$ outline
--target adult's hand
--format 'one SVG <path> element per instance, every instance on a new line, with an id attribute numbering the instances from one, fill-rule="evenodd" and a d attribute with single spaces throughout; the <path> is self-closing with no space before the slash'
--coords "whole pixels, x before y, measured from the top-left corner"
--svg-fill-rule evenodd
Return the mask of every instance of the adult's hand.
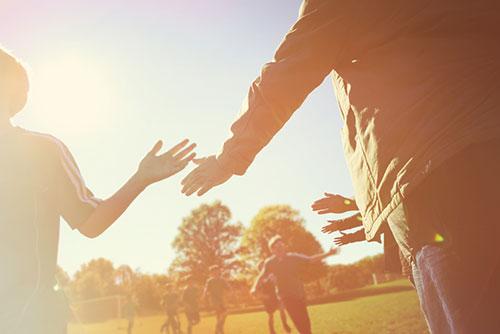
<path id="1" fill-rule="evenodd" d="M 198 196 L 201 196 L 214 187 L 227 181 L 232 175 L 232 173 L 222 168 L 214 155 L 209 157 L 200 159 L 195 159 L 192 161 L 198 165 L 194 170 L 183 179 L 181 183 L 183 186 L 182 193 L 189 196 L 196 192 Z"/>
<path id="2" fill-rule="evenodd" d="M 331 213 L 343 213 L 349 211 L 358 210 L 357 206 L 355 201 L 341 195 L 335 194 L 325 193 L 323 198 L 316 200 L 312 205 L 312 210 L 317 212 L 319 215 Z"/>

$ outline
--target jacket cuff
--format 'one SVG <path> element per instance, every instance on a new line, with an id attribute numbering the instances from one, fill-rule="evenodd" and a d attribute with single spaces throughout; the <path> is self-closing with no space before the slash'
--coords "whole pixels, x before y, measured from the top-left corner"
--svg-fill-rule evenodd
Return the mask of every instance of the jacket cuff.
<path id="1" fill-rule="evenodd" d="M 217 161 L 222 169 L 229 172 L 234 175 L 240 175 L 238 176 L 244 175 L 250 164 L 243 161 L 237 157 L 225 152 L 223 152 L 216 157 Z"/>

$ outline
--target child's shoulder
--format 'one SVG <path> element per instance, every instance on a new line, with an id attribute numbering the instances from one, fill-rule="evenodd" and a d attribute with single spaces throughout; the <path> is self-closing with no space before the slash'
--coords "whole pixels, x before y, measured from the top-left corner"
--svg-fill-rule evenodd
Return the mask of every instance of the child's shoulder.
<path id="1" fill-rule="evenodd" d="M 21 128 L 18 128 L 19 132 L 23 137 L 30 145 L 38 150 L 48 151 L 54 153 L 60 153 L 67 152 L 68 150 L 65 144 L 59 139 L 51 134 L 34 131 Z"/>

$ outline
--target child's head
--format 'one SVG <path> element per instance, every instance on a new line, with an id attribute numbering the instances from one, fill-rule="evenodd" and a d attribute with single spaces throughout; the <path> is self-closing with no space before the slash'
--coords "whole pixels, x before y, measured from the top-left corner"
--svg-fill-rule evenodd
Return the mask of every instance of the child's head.
<path id="1" fill-rule="evenodd" d="M 274 255 L 278 256 L 282 256 L 287 253 L 286 252 L 286 246 L 281 236 L 277 235 L 273 236 L 268 242 L 268 246 L 270 250 Z"/>
<path id="2" fill-rule="evenodd" d="M 27 72 L 21 63 L 13 56 L 4 50 L 0 48 L 0 117 L 5 118 L 5 117 L 10 118 L 23 109 L 26 103 L 29 89 L 29 82 Z"/>

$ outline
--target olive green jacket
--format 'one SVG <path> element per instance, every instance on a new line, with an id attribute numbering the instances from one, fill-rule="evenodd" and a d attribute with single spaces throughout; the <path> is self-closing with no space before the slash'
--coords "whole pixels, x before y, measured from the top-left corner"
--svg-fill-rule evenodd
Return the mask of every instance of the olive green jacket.
<path id="1" fill-rule="evenodd" d="M 325 0 L 305 0 L 298 19 L 277 50 L 274 60 L 264 66 L 259 77 L 251 85 L 240 116 L 232 126 L 232 137 L 227 140 L 218 158 L 221 166 L 240 176 L 244 173 L 257 154 L 282 127 L 308 96 L 327 76 L 331 75 L 344 124 L 342 131 L 345 155 L 354 185 L 356 201 L 361 211 L 368 240 L 375 237 L 381 225 L 391 213 L 437 166 L 469 145 L 500 136 L 500 94 L 498 90 L 500 79 L 500 51 L 498 18 L 500 3 L 492 0 L 465 1 L 461 0 L 424 1 L 366 0 L 349 1 Z"/>

